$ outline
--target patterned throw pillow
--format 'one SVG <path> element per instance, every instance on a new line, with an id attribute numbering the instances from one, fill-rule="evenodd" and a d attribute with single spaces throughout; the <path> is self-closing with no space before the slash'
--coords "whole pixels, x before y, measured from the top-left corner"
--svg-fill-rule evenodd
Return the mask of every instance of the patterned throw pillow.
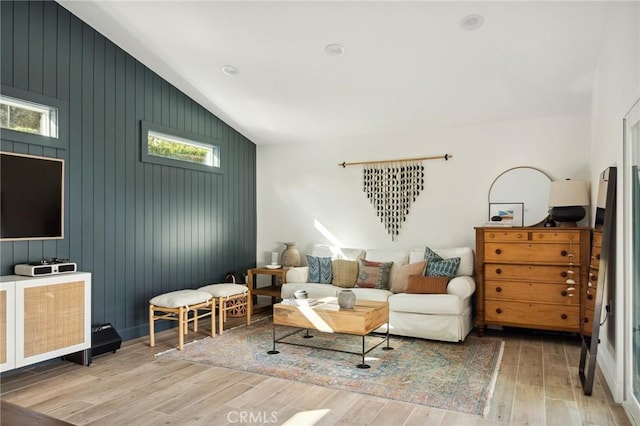
<path id="1" fill-rule="evenodd" d="M 332 261 L 331 257 L 324 257 L 306 255 L 309 269 L 309 282 L 316 283 L 331 284 L 332 280 Z"/>
<path id="2" fill-rule="evenodd" d="M 409 277 L 406 293 L 409 294 L 447 294 L 447 285 L 451 278 L 444 276 L 421 276 L 413 275 Z"/>
<path id="3" fill-rule="evenodd" d="M 394 293 L 402 293 L 406 291 L 410 276 L 415 275 L 423 276 L 428 262 L 427 260 L 422 261 L 401 266 L 399 270 L 394 279 L 390 289 Z"/>
<path id="4" fill-rule="evenodd" d="M 425 276 L 445 276 L 450 278 L 454 278 L 460 264 L 461 259 L 460 257 L 456 257 L 444 259 L 427 246 L 425 249 L 425 258 L 428 262 L 425 272 Z"/>
<path id="5" fill-rule="evenodd" d="M 332 260 L 332 275 L 333 273 L 332 285 L 344 288 L 352 288 L 355 286 L 358 275 L 358 271 L 359 265 L 358 261 L 341 259 Z"/>
<path id="6" fill-rule="evenodd" d="M 388 289 L 390 272 L 393 262 L 376 262 L 360 259 L 359 264 L 358 279 L 357 277 L 356 287 L 365 288 Z"/>

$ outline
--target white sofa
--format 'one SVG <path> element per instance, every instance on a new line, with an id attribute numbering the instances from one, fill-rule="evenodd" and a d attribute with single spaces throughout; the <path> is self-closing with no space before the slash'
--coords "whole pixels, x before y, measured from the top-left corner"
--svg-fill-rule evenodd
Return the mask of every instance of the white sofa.
<path id="1" fill-rule="evenodd" d="M 368 300 L 388 301 L 390 334 L 454 342 L 463 341 L 473 327 L 472 310 L 472 297 L 476 288 L 473 273 L 474 262 L 472 249 L 464 247 L 440 250 L 433 249 L 442 258 L 460 257 L 461 261 L 455 277 L 447 285 L 447 294 L 419 294 L 393 293 L 388 290 L 364 288 L 351 288 L 357 299 Z M 394 261 L 390 274 L 390 288 L 401 265 L 418 262 L 424 259 L 424 249 L 406 250 L 384 250 L 338 249 L 324 245 L 314 245 L 311 255 L 355 260 L 361 258 L 378 262 Z M 345 289 L 330 284 L 308 283 L 308 266 L 291 268 L 286 274 L 286 283 L 282 285 L 281 297 L 285 299 L 293 298 L 293 294 L 296 290 L 303 289 L 307 291 L 310 298 L 317 298 L 337 296 L 338 292 Z M 386 332 L 386 326 L 376 331 Z"/>

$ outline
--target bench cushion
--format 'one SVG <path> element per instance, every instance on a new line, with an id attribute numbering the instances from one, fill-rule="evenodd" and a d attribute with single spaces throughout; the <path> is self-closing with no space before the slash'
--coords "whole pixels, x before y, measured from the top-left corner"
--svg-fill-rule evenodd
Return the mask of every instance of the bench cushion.
<path id="1" fill-rule="evenodd" d="M 148 302 L 152 305 L 160 307 L 171 308 L 185 307 L 191 305 L 193 305 L 205 302 L 211 299 L 211 295 L 207 292 L 198 290 L 188 289 L 171 292 L 155 296 Z"/>
<path id="2" fill-rule="evenodd" d="M 227 297 L 242 294 L 248 292 L 248 287 L 243 285 L 235 284 L 221 283 L 223 284 L 213 284 L 202 287 L 197 290 L 202 291 L 209 293 L 212 297 Z"/>

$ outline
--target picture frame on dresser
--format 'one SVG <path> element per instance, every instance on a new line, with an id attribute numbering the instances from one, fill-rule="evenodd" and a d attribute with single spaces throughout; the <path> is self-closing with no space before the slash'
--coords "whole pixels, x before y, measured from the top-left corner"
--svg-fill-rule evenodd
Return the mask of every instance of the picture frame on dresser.
<path id="1" fill-rule="evenodd" d="M 513 227 L 522 227 L 524 222 L 524 202 L 514 202 L 512 203 L 489 203 L 489 221 L 492 221 L 494 217 L 499 217 L 501 218 L 500 222 L 506 221 L 510 221 Z"/>
<path id="2" fill-rule="evenodd" d="M 601 173 L 599 183 L 594 226 L 594 232 L 589 280 L 582 296 L 584 309 L 582 322 L 581 349 L 579 368 L 579 375 L 585 396 L 592 394 L 596 368 L 600 329 L 605 323 L 614 327 L 614 322 L 608 320 L 615 297 L 616 227 L 616 187 L 617 167 L 609 167 Z M 609 330 L 608 336 L 611 340 L 615 335 L 614 330 Z M 605 293 L 607 297 L 607 303 L 603 302 Z M 603 307 L 606 309 L 603 317 Z"/>

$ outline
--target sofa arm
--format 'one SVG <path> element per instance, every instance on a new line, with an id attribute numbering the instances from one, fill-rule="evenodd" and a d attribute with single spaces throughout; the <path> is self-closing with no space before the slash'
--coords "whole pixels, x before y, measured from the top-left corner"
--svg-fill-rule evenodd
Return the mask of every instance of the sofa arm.
<path id="1" fill-rule="evenodd" d="M 449 281 L 447 288 L 447 293 L 455 295 L 463 299 L 470 297 L 474 293 L 476 288 L 475 281 L 473 277 L 467 276 L 458 276 L 460 277 L 455 277 Z"/>
<path id="2" fill-rule="evenodd" d="M 286 276 L 286 283 L 306 283 L 308 280 L 308 266 L 303 267 L 294 267 L 288 270 Z"/>

